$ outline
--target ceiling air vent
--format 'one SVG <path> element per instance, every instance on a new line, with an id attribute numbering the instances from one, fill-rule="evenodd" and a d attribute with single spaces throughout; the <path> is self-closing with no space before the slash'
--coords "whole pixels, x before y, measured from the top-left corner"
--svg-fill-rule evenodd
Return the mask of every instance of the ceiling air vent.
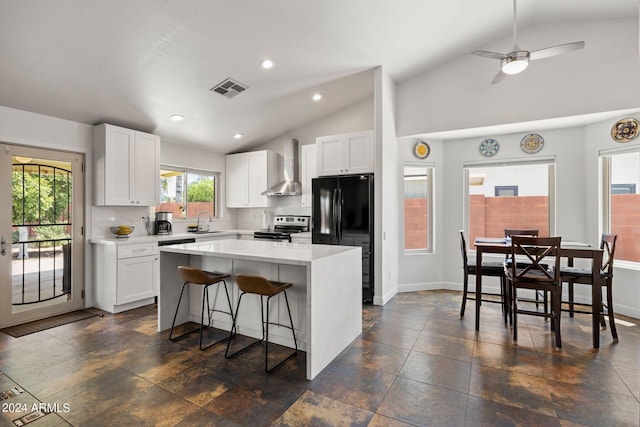
<path id="1" fill-rule="evenodd" d="M 227 78 L 220 83 L 211 88 L 210 91 L 218 93 L 228 98 L 232 98 L 242 92 L 248 88 L 248 86 L 241 83 L 230 78 Z"/>

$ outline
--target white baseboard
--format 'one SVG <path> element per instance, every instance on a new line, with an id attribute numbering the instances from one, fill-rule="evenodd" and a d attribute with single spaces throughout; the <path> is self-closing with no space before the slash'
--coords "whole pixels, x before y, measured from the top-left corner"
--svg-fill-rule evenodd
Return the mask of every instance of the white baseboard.
<path id="1" fill-rule="evenodd" d="M 383 306 L 389 301 L 399 292 L 399 288 L 398 287 L 394 287 L 381 296 L 375 296 L 374 294 L 373 303 L 374 305 Z"/>
<path id="2" fill-rule="evenodd" d="M 462 291 L 462 283 L 452 282 L 424 282 L 420 283 L 400 284 L 397 289 L 398 293 L 422 291 L 425 290 L 449 290 Z M 630 306 L 616 302 L 614 307 L 616 313 L 627 316 L 632 317 L 636 319 L 640 319 L 640 308 Z M 494 285 L 483 286 L 483 291 L 494 293 L 499 293 L 499 288 Z M 577 295 L 573 298 L 577 302 L 587 302 L 591 300 L 588 297 Z M 374 304 L 379 305 L 383 305 L 391 299 L 395 294 L 395 292 L 389 296 L 385 295 L 384 303 L 377 303 L 374 297 Z M 562 296 L 565 301 L 567 297 L 566 293 Z M 474 283 L 470 283 L 470 287 L 474 288 Z"/>

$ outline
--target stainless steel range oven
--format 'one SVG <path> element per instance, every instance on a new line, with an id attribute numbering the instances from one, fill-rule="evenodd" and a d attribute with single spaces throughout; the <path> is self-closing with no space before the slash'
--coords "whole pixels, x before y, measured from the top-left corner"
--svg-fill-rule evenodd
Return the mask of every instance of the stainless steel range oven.
<path id="1" fill-rule="evenodd" d="M 265 240 L 290 242 L 292 233 L 309 232 L 310 216 L 286 215 L 279 215 L 274 217 L 273 224 L 273 229 L 266 230 L 262 230 L 254 232 L 254 240 Z"/>

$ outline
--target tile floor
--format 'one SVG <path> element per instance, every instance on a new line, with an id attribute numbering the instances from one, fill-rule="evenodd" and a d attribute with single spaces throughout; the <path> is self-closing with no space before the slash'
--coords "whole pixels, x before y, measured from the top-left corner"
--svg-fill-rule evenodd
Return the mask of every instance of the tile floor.
<path id="1" fill-rule="evenodd" d="M 47 405 L 52 412 L 32 422 L 28 426 L 143 426 L 147 425 L 188 426 L 287 425 L 340 426 L 466 425 L 639 426 L 640 372 L 640 326 L 618 326 L 620 342 L 614 345 L 608 330 L 601 331 L 602 348 L 598 351 L 591 350 L 590 317 L 582 314 L 573 319 L 563 315 L 563 351 L 555 351 L 547 322 L 538 317 L 520 316 L 519 341 L 516 347 L 500 318 L 499 305 L 483 304 L 481 332 L 474 334 L 474 307 L 469 307 L 463 321 L 459 319 L 460 292 L 433 291 L 399 294 L 384 307 L 368 306 L 363 309 L 363 334 L 313 381 L 304 380 L 305 366 L 303 353 L 270 376 L 263 372 L 262 347 L 257 347 L 233 360 L 224 359 L 224 344 L 202 352 L 197 347 L 197 336 L 175 343 L 155 331 L 155 308 L 151 306 L 101 318 L 96 317 L 16 339 L 0 333 L 0 392 L 19 386 L 25 392 L 1 401 L 0 427 L 17 425 L 34 403 Z"/>

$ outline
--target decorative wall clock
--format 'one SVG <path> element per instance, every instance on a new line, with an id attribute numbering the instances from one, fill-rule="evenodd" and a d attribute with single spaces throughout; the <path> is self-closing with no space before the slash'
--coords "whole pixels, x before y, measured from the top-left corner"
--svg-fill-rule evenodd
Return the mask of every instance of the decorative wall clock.
<path id="1" fill-rule="evenodd" d="M 500 146 L 498 141 L 492 138 L 487 138 L 482 141 L 479 146 L 479 150 L 482 155 L 489 157 L 494 155 L 499 152 Z"/>
<path id="2" fill-rule="evenodd" d="M 522 150 L 526 153 L 531 154 L 541 151 L 544 145 L 544 139 L 539 134 L 531 133 L 524 136 L 521 141 L 520 145 Z"/>
<path id="3" fill-rule="evenodd" d="M 427 143 L 423 141 L 420 141 L 415 144 L 413 151 L 413 153 L 417 158 L 424 159 L 428 157 L 430 153 L 430 147 Z"/>
<path id="4" fill-rule="evenodd" d="M 634 140 L 638 136 L 639 130 L 639 122 L 635 119 L 629 118 L 619 120 L 615 123 L 611 130 L 611 135 L 614 141 L 621 143 L 625 143 Z"/>

